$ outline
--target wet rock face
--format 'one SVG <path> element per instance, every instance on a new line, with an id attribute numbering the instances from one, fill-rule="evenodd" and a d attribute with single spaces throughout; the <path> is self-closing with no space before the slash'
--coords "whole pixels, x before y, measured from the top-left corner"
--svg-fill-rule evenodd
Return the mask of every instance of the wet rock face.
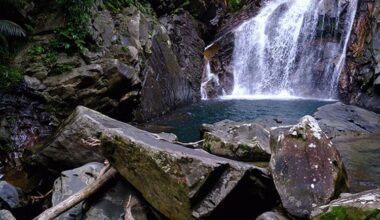
<path id="1" fill-rule="evenodd" d="M 169 15 L 171 16 L 165 16 L 160 18 L 160 23 L 164 25 L 167 31 L 172 42 L 172 48 L 178 59 L 179 64 L 185 75 L 190 80 L 192 89 L 194 94 L 192 94 L 196 100 L 200 100 L 200 92 L 201 80 L 204 67 L 203 56 L 203 52 L 205 45 L 204 41 L 201 38 L 201 31 L 203 24 L 193 18 L 193 16 L 188 11 L 184 11 L 179 14 Z"/>
<path id="2" fill-rule="evenodd" d="M 341 192 L 347 189 L 346 176 L 345 170 L 340 156 L 333 144 L 321 130 L 316 120 L 310 116 L 306 116 L 301 119 L 299 123 L 289 128 L 280 128 L 274 129 L 271 133 L 271 143 L 272 155 L 270 165 L 275 185 L 279 193 L 284 208 L 292 215 L 299 217 L 306 217 L 310 214 L 313 207 L 327 203 Z"/>
<path id="3" fill-rule="evenodd" d="M 358 10 L 350 39 L 346 61 L 346 64 L 341 74 L 340 81 L 340 95 L 347 103 L 354 104 L 380 113 L 380 92 L 377 87 L 376 80 L 380 73 L 380 45 L 379 41 L 380 33 L 380 2 L 375 0 L 363 1 L 365 0 L 360 0 L 358 4 Z"/>
<path id="4" fill-rule="evenodd" d="M 6 158 L 14 165 L 17 165 L 24 149 L 31 147 L 41 140 L 45 138 L 51 134 L 53 129 L 56 127 L 56 121 L 47 110 L 47 107 L 40 98 L 29 90 L 25 88 L 25 85 L 21 85 L 10 93 L 0 93 L 0 153 L 1 157 L 0 161 L 4 162 Z"/>
<path id="5" fill-rule="evenodd" d="M 107 185 L 107 189 L 100 192 L 96 196 L 91 198 L 85 202 L 80 203 L 56 218 L 59 220 L 68 219 L 102 219 L 106 220 L 115 219 L 123 219 L 124 213 L 124 206 L 131 196 L 131 211 L 134 218 L 143 220 L 148 219 L 148 214 L 150 214 L 146 203 L 133 188 L 133 187 L 121 179 L 117 178 L 116 180 L 112 180 L 110 184 Z M 60 177 L 54 182 L 52 201 L 52 205 L 55 206 L 69 197 L 95 181 L 104 166 L 103 164 L 94 162 L 75 169 L 62 172 Z"/>
<path id="6" fill-rule="evenodd" d="M 219 49 L 215 49 L 214 54 L 210 58 L 210 67 L 213 74 L 217 76 L 218 82 L 215 84 L 210 84 L 207 89 L 209 94 L 212 90 L 217 94 L 216 97 L 223 95 L 223 93 L 229 94 L 232 92 L 234 83 L 232 60 L 234 44 L 234 33 L 227 33 L 222 39 L 215 43 Z M 212 96 L 209 97 L 213 98 Z"/>
<path id="7" fill-rule="evenodd" d="M 163 140 L 157 135 L 137 129 L 127 124 L 117 121 L 92 110 L 80 106 L 60 129 L 60 133 L 55 136 L 56 141 L 63 139 L 62 133 L 70 137 L 53 153 L 47 154 L 55 144 L 51 145 L 40 151 L 39 155 L 47 161 L 63 161 L 56 157 L 70 152 L 71 159 L 75 155 L 78 161 L 86 161 L 91 153 L 107 158 L 123 177 L 141 192 L 143 197 L 156 209 L 170 219 L 188 219 L 208 217 L 212 219 L 218 219 L 223 216 L 236 216 L 240 219 L 249 219 L 275 207 L 277 195 L 266 170 L 251 165 L 229 160 L 212 155 L 200 150 L 189 149 Z M 250 202 L 240 204 L 241 197 Z M 70 146 L 67 150 L 62 146 Z M 78 154 L 73 152 L 83 152 Z"/>
<path id="8" fill-rule="evenodd" d="M 332 201 L 327 205 L 321 206 L 314 209 L 312 213 L 312 219 L 316 220 L 323 219 L 334 219 L 338 218 L 349 219 L 380 219 L 380 189 L 376 189 L 374 190 L 366 191 L 356 194 L 348 195 Z"/>
<path id="9" fill-rule="evenodd" d="M 202 124 L 202 136 L 204 140 L 202 148 L 213 154 L 241 161 L 269 161 L 270 157 L 269 132 L 260 125 L 252 123 L 238 123 L 233 121 L 226 120 L 213 124 Z"/>

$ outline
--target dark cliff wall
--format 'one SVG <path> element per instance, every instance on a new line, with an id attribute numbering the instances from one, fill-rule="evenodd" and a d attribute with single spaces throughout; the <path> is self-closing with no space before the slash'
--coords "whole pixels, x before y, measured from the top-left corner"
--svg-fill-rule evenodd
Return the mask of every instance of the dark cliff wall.
<path id="1" fill-rule="evenodd" d="M 341 74 L 339 91 L 342 99 L 348 103 L 358 105 L 375 111 L 380 113 L 380 28 L 380 1 L 374 0 L 360 0 L 358 4 L 358 9 L 353 28 L 347 53 L 346 64 Z"/>

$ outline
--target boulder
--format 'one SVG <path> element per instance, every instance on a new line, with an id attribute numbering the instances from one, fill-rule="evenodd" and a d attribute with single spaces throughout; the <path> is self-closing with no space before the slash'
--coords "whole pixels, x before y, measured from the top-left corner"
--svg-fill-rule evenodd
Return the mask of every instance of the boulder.
<path id="1" fill-rule="evenodd" d="M 58 220 L 63 219 L 102 219 L 106 220 L 115 219 L 122 219 L 124 214 L 124 206 L 130 199 L 131 208 L 131 212 L 134 218 L 143 220 L 148 218 L 149 211 L 146 203 L 130 185 L 121 179 L 117 178 L 116 180 L 112 180 L 110 184 L 107 185 L 107 189 L 97 193 L 97 194 L 84 202 L 80 203 L 64 213 L 57 217 Z M 95 181 L 104 165 L 100 163 L 93 162 L 72 170 L 62 172 L 60 177 L 55 181 L 53 189 L 52 204 L 54 206 L 58 204 L 70 196 L 74 194 L 93 182 Z"/>
<path id="2" fill-rule="evenodd" d="M 256 220 L 286 220 L 290 219 L 286 217 L 281 213 L 275 210 L 276 211 L 272 211 L 266 212 L 257 217 Z"/>
<path id="3" fill-rule="evenodd" d="M 69 197 L 82 189 L 96 180 L 97 177 L 104 165 L 100 163 L 90 163 L 78 168 L 73 170 L 69 170 L 62 172 L 60 177 L 54 182 L 52 198 L 52 206 L 55 206 Z M 83 201 L 69 210 L 57 217 L 58 220 L 71 219 L 82 219 L 83 209 Z"/>
<path id="4" fill-rule="evenodd" d="M 350 192 L 356 193 L 380 187 L 380 172 L 377 172 L 380 170 L 379 155 L 379 149 L 380 137 L 378 132 L 377 134 L 373 134 L 356 136 L 342 136 L 332 139 L 342 158 L 348 175 L 350 190 Z"/>
<path id="5" fill-rule="evenodd" d="M 226 120 L 213 124 L 202 124 L 202 136 L 204 140 L 202 148 L 213 154 L 243 161 L 269 161 L 271 152 L 270 153 L 269 138 L 269 131 L 263 128 L 261 125 L 253 123 L 240 123 L 228 120 Z"/>
<path id="6" fill-rule="evenodd" d="M 320 107 L 316 113 L 314 113 L 314 117 L 317 119 L 319 124 L 323 130 L 328 136 L 333 138 L 338 136 L 349 135 L 374 134 L 380 133 L 380 114 L 375 113 L 355 106 L 343 104 L 339 102 L 333 104 L 327 105 Z"/>
<path id="7" fill-rule="evenodd" d="M 188 219 L 210 217 L 235 216 L 243 218 L 255 216 L 274 207 L 276 202 L 276 194 L 267 170 L 259 168 L 253 165 L 238 162 L 215 156 L 200 150 L 189 149 L 163 140 L 156 135 L 136 128 L 130 125 L 117 121 L 85 107 L 78 107 L 69 119 L 64 123 L 56 137 L 55 145 L 50 144 L 40 152 L 47 161 L 57 161 L 57 156 L 67 154 L 67 158 L 63 158 L 58 161 L 62 162 L 66 160 L 66 165 L 71 165 L 72 158 L 76 157 L 77 165 L 80 161 L 85 162 L 91 154 L 101 155 L 109 160 L 112 166 L 116 168 L 123 177 L 134 186 L 153 207 L 170 219 Z M 53 146 L 58 146 L 54 153 L 46 154 Z M 238 201 L 243 200 L 248 202 L 242 204 Z"/>
<path id="8" fill-rule="evenodd" d="M 346 176 L 345 170 L 340 156 L 333 144 L 322 131 L 319 126 L 317 121 L 311 116 L 306 116 L 301 119 L 299 123 L 293 126 L 274 129 L 271 132 L 271 142 L 272 156 L 270 162 L 270 166 L 275 185 L 281 199 L 283 207 L 292 215 L 299 217 L 307 217 L 311 212 L 314 207 L 325 204 L 336 197 L 343 191 L 347 189 Z"/>
<path id="9" fill-rule="evenodd" d="M 321 206 L 314 209 L 312 213 L 312 220 L 329 219 L 380 219 L 380 189 L 376 189 L 374 190 L 366 191 L 356 194 L 345 196 L 341 198 L 331 201 L 328 205 Z"/>
<path id="10" fill-rule="evenodd" d="M 379 176 L 376 170 L 378 169 L 377 156 L 380 128 L 380 115 L 375 113 L 355 106 L 342 104 L 343 103 L 336 103 L 320 107 L 314 116 L 325 133 L 331 138 L 341 155 L 349 177 L 350 192 L 358 192 L 371 189 L 380 185 Z M 364 174 L 362 171 L 363 169 L 367 171 Z"/>
<path id="11" fill-rule="evenodd" d="M 5 202 L 8 207 L 14 209 L 12 208 L 17 208 L 20 204 L 20 195 L 19 191 L 21 191 L 15 187 L 7 182 L 5 181 L 0 181 L 0 202 Z"/>
<path id="12" fill-rule="evenodd" d="M 10 211 L 6 210 L 2 209 L 4 210 L 0 210 L 0 220 L 16 220 L 16 219 L 12 214 Z"/>

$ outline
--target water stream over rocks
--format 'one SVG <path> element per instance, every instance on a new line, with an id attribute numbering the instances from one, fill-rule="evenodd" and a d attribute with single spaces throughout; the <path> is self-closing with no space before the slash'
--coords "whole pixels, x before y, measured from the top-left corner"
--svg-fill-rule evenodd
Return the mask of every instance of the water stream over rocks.
<path id="1" fill-rule="evenodd" d="M 233 89 L 230 95 L 235 97 L 264 95 L 293 96 L 312 98 L 332 99 L 337 98 L 338 80 L 345 62 L 347 47 L 353 25 L 357 7 L 357 0 L 348 1 L 344 0 L 331 1 L 325 0 L 320 1 L 314 0 L 274 0 L 267 1 L 257 15 L 243 23 L 234 30 L 234 44 L 231 67 L 233 74 Z M 205 86 L 211 78 L 209 75 L 203 82 Z"/>
<path id="2" fill-rule="evenodd" d="M 334 98 L 336 94 L 338 78 L 344 62 L 345 53 L 357 6 L 357 1 L 318 1 L 312 0 L 308 1 L 302 0 L 291 1 L 287 0 L 278 0 L 268 2 L 258 15 L 240 26 L 235 32 L 235 45 L 233 57 L 233 65 L 235 81 L 233 95 L 287 94 L 307 97 Z"/>

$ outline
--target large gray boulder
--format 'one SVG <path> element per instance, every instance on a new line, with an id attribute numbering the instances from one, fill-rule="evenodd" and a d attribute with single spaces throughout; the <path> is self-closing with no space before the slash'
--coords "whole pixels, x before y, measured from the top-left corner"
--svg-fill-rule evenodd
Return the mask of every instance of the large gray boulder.
<path id="1" fill-rule="evenodd" d="M 323 130 L 328 136 L 333 138 L 338 136 L 347 135 L 352 135 L 373 134 L 380 133 L 380 114 L 375 113 L 355 106 L 343 104 L 339 102 L 333 104 L 327 105 L 320 107 L 316 113 L 314 113 L 314 117 L 317 119 L 319 124 Z"/>
<path id="2" fill-rule="evenodd" d="M 314 209 L 312 213 L 312 220 L 333 219 L 371 219 L 375 220 L 380 219 L 380 189 L 371 190 L 362 192 L 357 194 L 348 195 L 338 199 L 332 201 L 327 205 L 321 206 Z"/>
<path id="3" fill-rule="evenodd" d="M 56 218 L 59 220 L 78 219 L 102 219 L 106 220 L 117 219 L 123 219 L 125 205 L 131 196 L 131 212 L 134 218 L 143 220 L 148 219 L 147 215 L 149 211 L 146 203 L 133 188 L 127 183 L 119 179 L 110 181 L 112 182 L 107 185 L 107 189 L 100 192 L 94 197 L 91 198 L 85 202 L 80 203 Z M 60 177 L 55 181 L 53 189 L 52 203 L 53 207 L 69 197 L 95 181 L 104 165 L 100 163 L 94 162 L 75 169 L 62 172 Z"/>
<path id="4" fill-rule="evenodd" d="M 127 181 L 131 183 L 153 207 L 170 219 L 197 219 L 206 217 L 233 216 L 241 217 L 250 216 L 256 216 L 266 210 L 270 210 L 276 204 L 276 194 L 267 170 L 259 168 L 253 165 L 238 162 L 215 156 L 200 150 L 189 149 L 163 140 L 157 135 L 138 129 L 128 124 L 117 121 L 85 107 L 78 107 L 60 129 L 55 138 L 63 140 L 65 144 L 50 144 L 38 154 L 48 161 L 58 161 L 63 164 L 66 158 L 57 158 L 57 155 L 69 154 L 71 158 L 75 155 L 77 164 L 88 160 L 89 155 L 100 155 L 108 159 L 111 163 Z M 244 204 L 239 203 L 240 199 L 247 199 Z M 50 150 L 56 146 L 54 153 Z M 68 167 L 71 162 L 65 162 Z"/>
<path id="5" fill-rule="evenodd" d="M 261 125 L 253 123 L 240 123 L 228 120 L 224 120 L 213 124 L 202 124 L 202 136 L 204 140 L 202 148 L 213 154 L 243 161 L 269 161 L 270 157 L 269 135 L 269 131 L 263 128 Z"/>
<path id="6" fill-rule="evenodd" d="M 292 215 L 299 217 L 307 217 L 311 212 L 314 207 L 328 203 L 332 199 L 339 195 L 342 191 L 347 189 L 346 176 L 345 170 L 340 156 L 333 144 L 322 131 L 319 126 L 317 121 L 311 116 L 305 116 L 295 126 L 278 128 L 271 131 L 271 143 L 272 155 L 270 163 L 270 167 L 276 188 L 280 196 L 284 208 Z"/>
<path id="7" fill-rule="evenodd" d="M 342 157 L 349 177 L 350 187 L 350 192 L 358 192 L 368 190 L 380 186 L 380 173 L 376 171 L 379 169 L 380 165 L 377 161 L 378 149 L 379 149 L 380 119 L 380 114 L 375 113 L 355 106 L 342 104 L 343 103 L 336 103 L 320 107 L 314 116 L 318 121 L 323 131 L 331 138 Z M 362 173 L 364 169 L 366 172 Z"/>

